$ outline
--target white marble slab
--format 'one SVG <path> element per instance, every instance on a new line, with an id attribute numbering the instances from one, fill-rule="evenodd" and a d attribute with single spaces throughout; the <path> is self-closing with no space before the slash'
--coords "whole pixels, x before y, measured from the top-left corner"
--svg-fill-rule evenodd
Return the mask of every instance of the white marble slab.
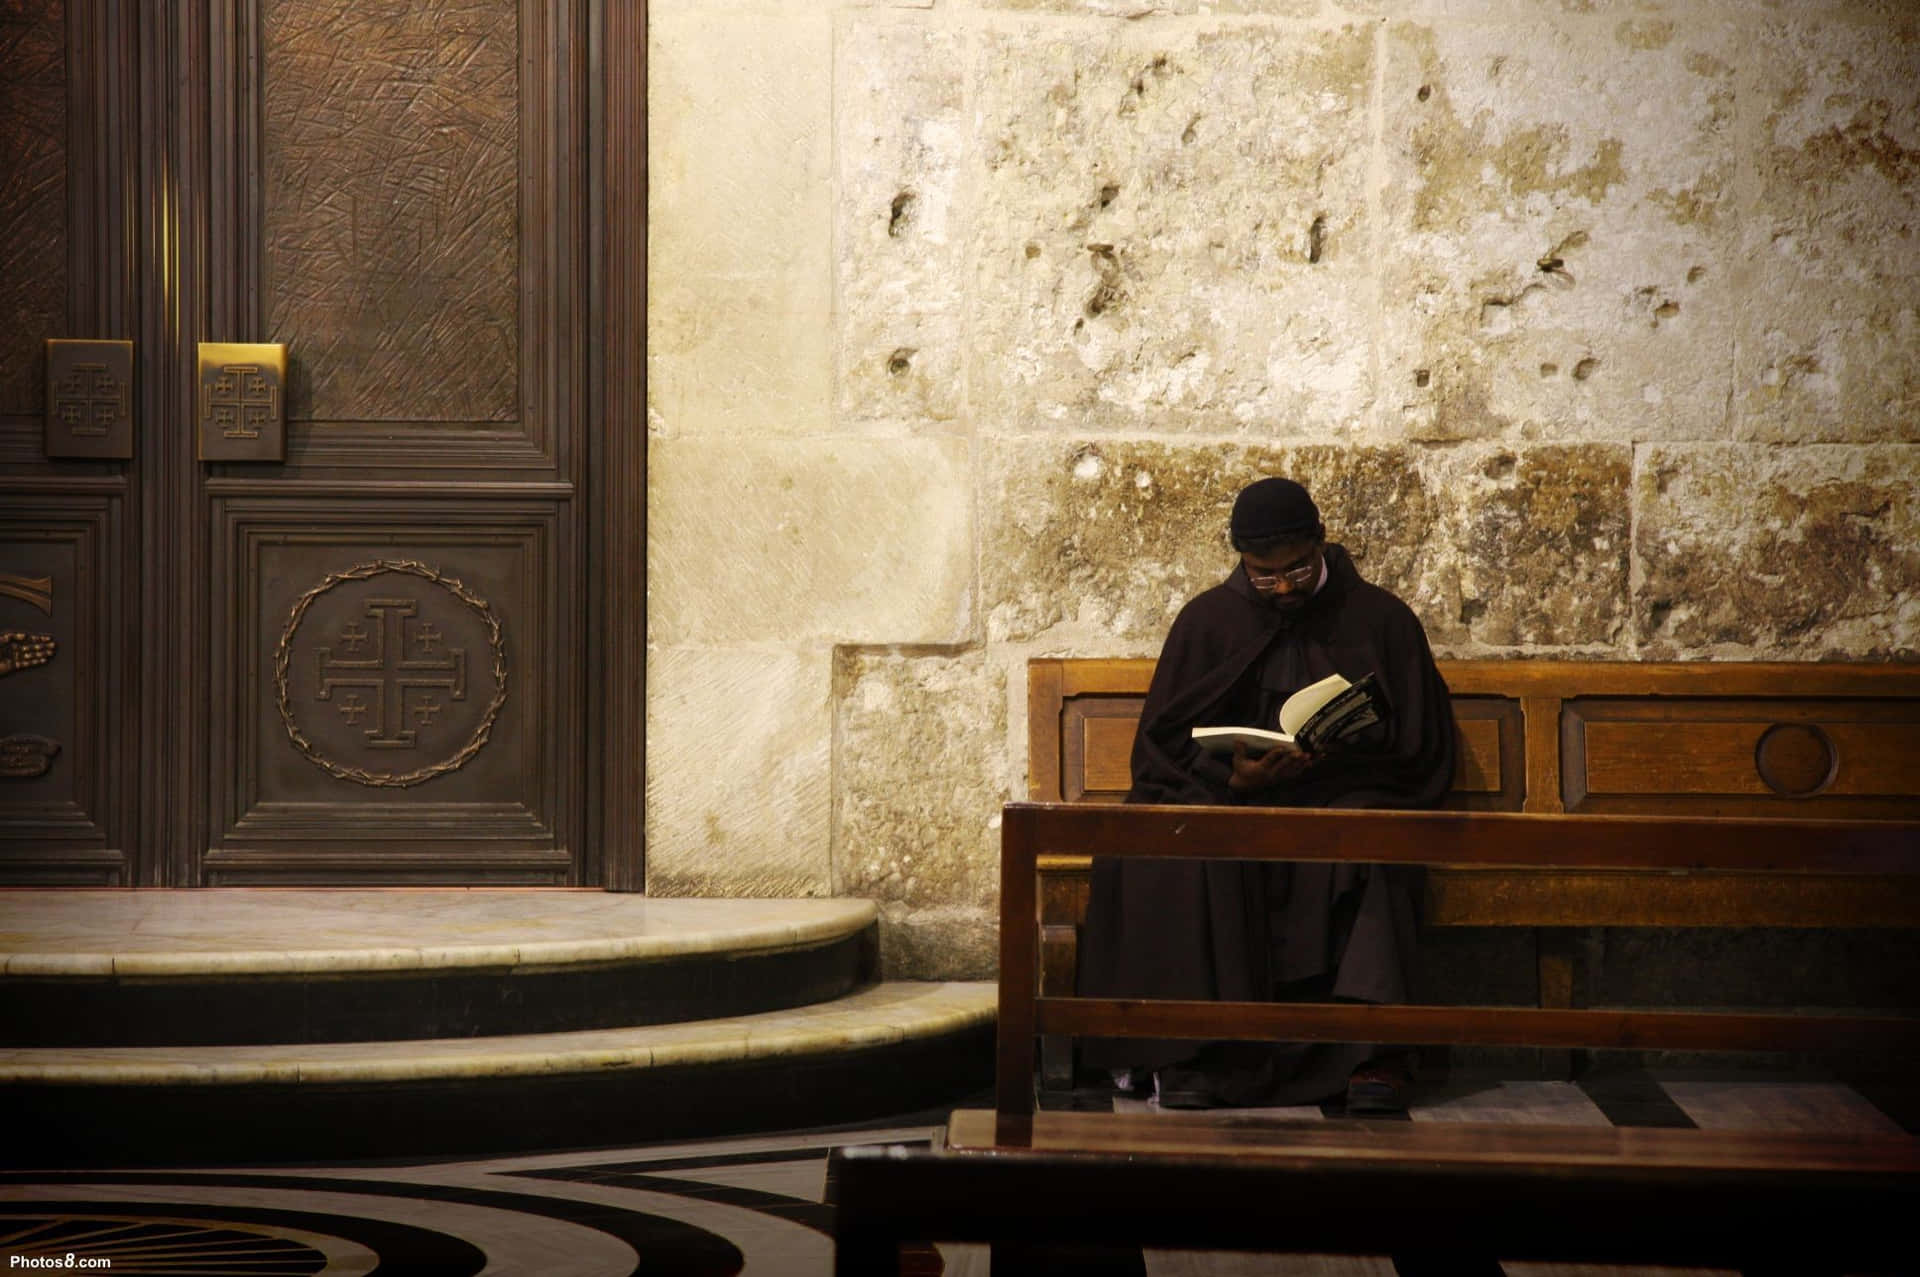
<path id="1" fill-rule="evenodd" d="M 1394 1277 L 1397 1271 L 1391 1259 L 1383 1256 L 1350 1256 L 1314 1254 L 1244 1253 L 1213 1251 L 1166 1251 L 1146 1250 L 1142 1252 L 1147 1277 Z"/>
<path id="2" fill-rule="evenodd" d="M 1511 1262 L 1501 1264 L 1506 1277 L 1741 1277 L 1735 1270 L 1650 1266 L 1623 1266 L 1580 1264 Z"/>
<path id="3" fill-rule="evenodd" d="M 1656 1074 L 1656 1081 L 1701 1129 L 1822 1133 L 1827 1134 L 1902 1135 L 1902 1127 L 1850 1088 L 1836 1083 L 1682 1079 Z"/>
<path id="4" fill-rule="evenodd" d="M 1611 1122 L 1581 1088 L 1570 1082 L 1521 1080 L 1463 1084 L 1416 1096 L 1416 1102 L 1408 1109 L 1412 1121 L 1508 1123 L 1542 1125 L 1607 1126 Z"/>
<path id="5" fill-rule="evenodd" d="M 685 1168 L 668 1166 L 649 1173 L 675 1180 L 702 1183 L 721 1187 L 745 1189 L 819 1204 L 824 1198 L 828 1153 L 824 1149 L 818 1158 L 801 1161 L 784 1161 Z"/>

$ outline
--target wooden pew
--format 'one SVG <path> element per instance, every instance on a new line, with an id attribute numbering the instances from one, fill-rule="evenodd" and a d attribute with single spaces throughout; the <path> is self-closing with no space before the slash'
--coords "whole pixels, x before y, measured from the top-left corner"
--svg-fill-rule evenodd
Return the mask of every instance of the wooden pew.
<path id="1" fill-rule="evenodd" d="M 1920 817 L 1920 664 L 1646 663 L 1501 660 L 1440 662 L 1454 699 L 1460 754 L 1447 810 L 1583 814 L 1910 819 Z M 1881 881 L 1854 875 L 1782 875 L 1759 871 L 1591 871 L 1548 865 L 1525 869 L 1434 868 L 1421 915 L 1426 927 L 1507 926 L 1533 930 L 1540 1007 L 1573 1006 L 1576 952 L 1585 928 L 1624 926 L 1882 927 L 1911 925 L 1911 900 Z M 1129 752 L 1153 664 L 1150 660 L 1034 659 L 1028 667 L 1029 799 L 1038 802 L 1119 803 L 1130 784 Z M 1090 871 L 1089 856 L 1070 848 L 1042 858 L 1043 988 L 1050 997 L 1071 994 Z M 1073 1060 L 1068 1039 L 1052 1034 L 1043 1042 L 1043 1073 L 1052 1087 L 1070 1084 Z M 1549 1053 L 1546 1069 L 1564 1076 L 1567 1054 Z"/>
<path id="2" fill-rule="evenodd" d="M 1470 812 L 1342 812 L 1247 808 L 1012 803 L 1003 811 L 1000 1009 L 995 1111 L 956 1113 L 935 1149 L 844 1149 L 833 1158 L 838 1273 L 897 1272 L 902 1241 L 939 1240 L 1255 1249 L 1412 1256 L 1438 1271 L 1485 1259 L 1692 1264 L 1811 1274 L 1900 1267 L 1913 1256 L 1909 1222 L 1920 1203 L 1920 1141 L 1907 1137 L 1346 1122 L 1265 1123 L 1245 1118 L 1035 1112 L 1033 1053 L 1036 1034 L 1757 1050 L 1858 1048 L 1920 1059 L 1920 1018 L 1867 1015 L 1158 1001 L 1050 996 L 1042 989 L 1040 882 L 1049 856 L 1096 855 L 1247 859 L 1421 864 L 1470 873 L 1759 875 L 1799 881 L 1881 882 L 1895 893 L 1887 912 L 1920 924 L 1920 821 Z"/>

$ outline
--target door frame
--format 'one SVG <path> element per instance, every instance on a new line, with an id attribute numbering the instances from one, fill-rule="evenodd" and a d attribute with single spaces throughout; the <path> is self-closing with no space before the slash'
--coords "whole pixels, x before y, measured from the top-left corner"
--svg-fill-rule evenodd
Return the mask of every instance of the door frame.
<path id="1" fill-rule="evenodd" d="M 590 434 L 598 463 L 589 466 L 588 562 L 592 576 L 588 620 L 588 756 L 598 763 L 588 780 L 585 836 L 599 852 L 602 885 L 613 891 L 644 891 L 645 813 L 646 464 L 647 128 L 647 0 L 591 0 L 589 136 L 599 142 L 589 181 L 590 237 L 597 255 L 590 273 Z"/>

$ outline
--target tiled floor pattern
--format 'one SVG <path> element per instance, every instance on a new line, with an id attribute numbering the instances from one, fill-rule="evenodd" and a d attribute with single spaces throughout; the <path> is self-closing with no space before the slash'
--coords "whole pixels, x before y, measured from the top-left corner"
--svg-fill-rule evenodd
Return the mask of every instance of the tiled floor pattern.
<path id="1" fill-rule="evenodd" d="M 16 1255 L 111 1259 L 114 1273 L 525 1275 L 532 1277 L 728 1277 L 824 1277 L 832 1268 L 826 1156 L 836 1145 L 926 1141 L 936 1115 L 922 1114 L 893 1125 L 623 1149 L 422 1164 L 0 1174 L 0 1271 L 19 1271 Z M 1423 1096 L 1410 1120 L 1565 1124 L 1696 1125 L 1705 1128 L 1895 1132 L 1913 1127 L 1913 1112 L 1898 1105 L 1894 1114 L 1838 1083 L 1626 1073 L 1576 1082 L 1456 1082 Z M 1322 1274 L 1332 1277 L 1392 1277 L 1391 1258 L 1149 1252 L 1106 1264 L 1100 1271 L 1158 1277 L 1241 1277 Z M 981 1247 L 942 1246 L 915 1257 L 915 1271 L 986 1277 L 987 1260 Z M 1512 1277 L 1594 1277 L 1706 1271 L 1514 1263 L 1501 1270 Z"/>

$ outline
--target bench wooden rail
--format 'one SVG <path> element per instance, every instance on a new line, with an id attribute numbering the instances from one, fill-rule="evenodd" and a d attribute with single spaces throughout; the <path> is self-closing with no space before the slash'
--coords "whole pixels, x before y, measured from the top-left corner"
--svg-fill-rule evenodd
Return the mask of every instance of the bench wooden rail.
<path id="1" fill-rule="evenodd" d="M 1413 1260 L 1426 1272 L 1495 1271 L 1495 1261 L 1674 1265 L 1810 1277 L 1912 1269 L 1912 1214 L 1920 1204 L 1920 1141 L 1903 1136 L 1360 1121 L 1250 1123 L 1205 1114 L 1038 1113 L 1031 1147 L 997 1145 L 992 1112 L 961 1110 L 935 1147 L 871 1146 L 836 1149 L 830 1162 L 836 1212 L 837 1275 L 901 1273 L 901 1242 L 911 1240 L 987 1241 L 995 1274 L 1055 1271 L 1045 1247 L 1058 1243 L 1387 1255 Z"/>
<path id="2" fill-rule="evenodd" d="M 1885 903 L 1892 917 L 1920 927 L 1920 821 L 1740 819 L 1478 812 L 1368 812 L 1226 807 L 1015 803 L 1003 808 L 1000 990 L 996 1100 L 998 1141 L 1010 1145 L 1030 1144 L 1035 1103 L 1034 1040 L 1041 1033 L 1209 1039 L 1230 1038 L 1733 1050 L 1737 1051 L 1853 1047 L 1920 1053 L 1920 1019 L 1879 1016 L 1491 1007 L 1457 1008 L 1299 1003 L 1235 1003 L 1041 997 L 1041 858 L 1070 850 L 1088 856 L 1363 862 L 1489 869 L 1551 865 L 1557 869 L 1891 876 L 1896 889 Z"/>

